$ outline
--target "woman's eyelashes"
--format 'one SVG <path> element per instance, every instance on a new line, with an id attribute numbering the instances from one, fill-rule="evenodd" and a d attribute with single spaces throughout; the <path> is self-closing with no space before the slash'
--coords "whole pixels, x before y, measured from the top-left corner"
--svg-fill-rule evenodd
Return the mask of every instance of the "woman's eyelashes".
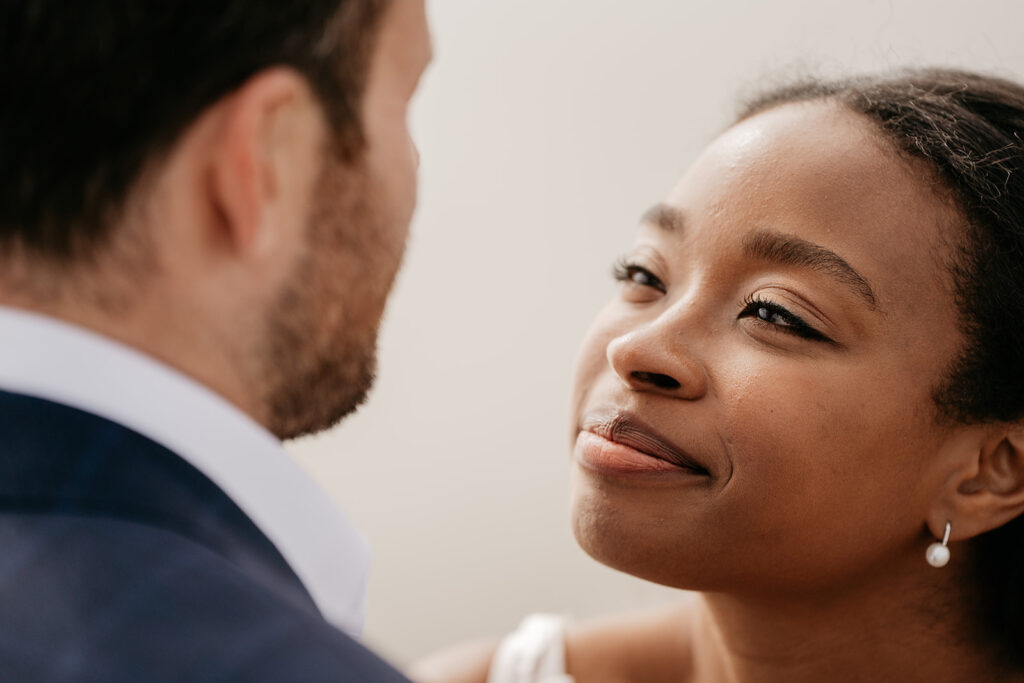
<path id="1" fill-rule="evenodd" d="M 648 269 L 636 263 L 625 259 L 621 259 L 614 265 L 613 272 L 614 279 L 620 282 L 643 287 L 651 288 L 661 293 L 666 293 L 667 289 L 660 279 L 656 276 Z"/>
<path id="2" fill-rule="evenodd" d="M 750 318 L 763 325 L 768 326 L 775 331 L 814 341 L 832 344 L 837 343 L 813 327 L 802 318 L 778 303 L 754 296 L 748 296 L 743 301 L 743 307 L 737 319 Z M 636 262 L 623 258 L 614 265 L 613 272 L 614 279 L 634 290 L 634 296 L 628 297 L 635 301 L 650 300 L 642 296 L 643 292 L 666 294 L 668 288 L 652 271 Z"/>
<path id="3" fill-rule="evenodd" d="M 744 307 L 737 318 L 751 318 L 763 324 L 771 326 L 774 330 L 811 340 L 834 344 L 835 342 L 818 331 L 798 316 L 792 313 L 784 307 L 774 302 L 748 295 L 744 300 Z"/>

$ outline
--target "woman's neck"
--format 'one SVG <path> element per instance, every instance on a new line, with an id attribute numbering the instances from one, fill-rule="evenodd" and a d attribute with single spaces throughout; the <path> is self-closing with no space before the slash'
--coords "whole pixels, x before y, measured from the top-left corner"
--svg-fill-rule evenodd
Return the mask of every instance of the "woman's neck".
<path id="1" fill-rule="evenodd" d="M 981 680 L 1019 681 L 1024 675 L 1007 673 L 989 650 L 971 635 L 969 606 L 958 589 L 964 579 L 950 572 L 944 574 L 924 567 L 932 573 L 912 571 L 901 581 L 873 581 L 838 595 L 821 595 L 811 598 L 768 596 L 737 596 L 712 593 L 702 594 L 694 612 L 694 680 L 698 683 L 790 683 L 830 681 L 875 680 L 973 682 Z"/>

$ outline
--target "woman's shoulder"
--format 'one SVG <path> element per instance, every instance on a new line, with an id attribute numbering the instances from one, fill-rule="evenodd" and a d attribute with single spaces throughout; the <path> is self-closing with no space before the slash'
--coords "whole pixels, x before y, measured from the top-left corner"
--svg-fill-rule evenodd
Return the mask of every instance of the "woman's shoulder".
<path id="1" fill-rule="evenodd" d="M 500 640 L 482 641 L 467 643 L 445 650 L 419 661 L 407 672 L 410 678 L 418 683 L 574 683 L 566 672 L 565 653 L 565 619 L 556 615 L 536 614 L 526 618 L 517 629 Z"/>
<path id="2" fill-rule="evenodd" d="M 676 606 L 616 615 L 591 620 L 573 621 L 553 615 L 533 615 L 524 620 L 517 629 L 500 641 L 491 640 L 465 644 L 434 655 L 416 664 L 409 672 L 410 678 L 421 683 L 659 683 L 684 683 L 691 679 L 693 669 L 692 606 L 685 603 Z"/>
<path id="3" fill-rule="evenodd" d="M 590 683 L 661 683 L 684 683 L 691 679 L 693 671 L 693 607 L 691 601 L 677 605 L 584 621 L 569 626 L 566 631 L 565 650 L 567 669 L 579 681 Z"/>

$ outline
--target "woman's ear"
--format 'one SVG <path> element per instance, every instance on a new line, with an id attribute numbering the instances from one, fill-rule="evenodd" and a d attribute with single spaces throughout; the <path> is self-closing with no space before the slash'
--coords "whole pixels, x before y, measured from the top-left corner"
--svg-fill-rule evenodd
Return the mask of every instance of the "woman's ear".
<path id="1" fill-rule="evenodd" d="M 1024 513 L 1024 422 L 989 430 L 985 438 L 970 452 L 963 452 L 962 464 L 950 478 L 942 501 L 928 520 L 929 527 L 936 537 L 941 537 L 946 522 L 952 522 L 951 539 L 964 540 L 999 527 Z"/>

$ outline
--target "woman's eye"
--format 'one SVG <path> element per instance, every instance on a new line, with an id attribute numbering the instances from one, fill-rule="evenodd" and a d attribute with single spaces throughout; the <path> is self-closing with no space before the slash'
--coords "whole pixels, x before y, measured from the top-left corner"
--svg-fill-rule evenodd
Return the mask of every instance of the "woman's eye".
<path id="1" fill-rule="evenodd" d="M 649 287 L 665 294 L 666 290 L 665 285 L 649 270 L 639 265 L 625 261 L 620 261 L 614 266 L 613 276 L 618 282 L 629 283 L 643 287 Z"/>
<path id="2" fill-rule="evenodd" d="M 812 340 L 833 343 L 833 341 L 813 328 L 801 318 L 777 303 L 761 299 L 748 298 L 744 302 L 745 306 L 738 318 L 752 318 L 779 331 Z"/>

